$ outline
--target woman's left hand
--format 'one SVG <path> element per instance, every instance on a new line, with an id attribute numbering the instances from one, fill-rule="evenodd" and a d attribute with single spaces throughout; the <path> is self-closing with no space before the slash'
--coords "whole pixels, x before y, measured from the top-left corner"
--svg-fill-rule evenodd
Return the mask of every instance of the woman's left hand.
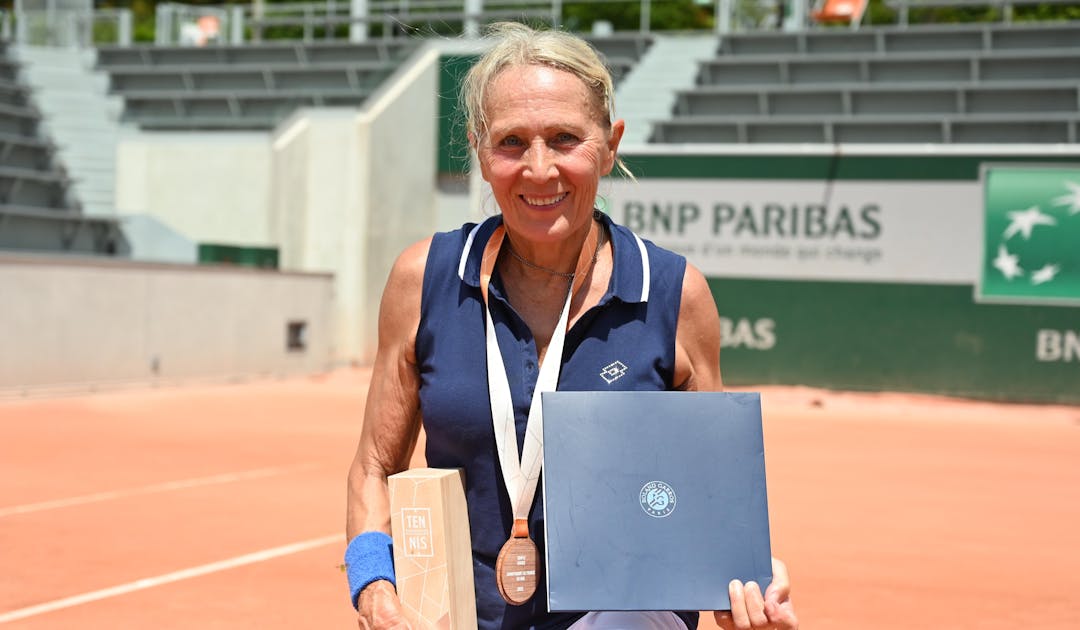
<path id="1" fill-rule="evenodd" d="M 744 584 L 734 579 L 729 585 L 731 611 L 716 611 L 714 615 L 716 623 L 725 630 L 797 630 L 798 622 L 790 597 L 790 583 L 785 563 L 776 558 L 772 558 L 773 579 L 763 595 L 757 583 L 751 581 Z"/>

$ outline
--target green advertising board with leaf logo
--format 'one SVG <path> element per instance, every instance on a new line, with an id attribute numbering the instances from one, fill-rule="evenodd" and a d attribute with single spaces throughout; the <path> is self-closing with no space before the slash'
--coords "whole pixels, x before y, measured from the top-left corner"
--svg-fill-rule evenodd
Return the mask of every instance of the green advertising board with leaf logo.
<path id="1" fill-rule="evenodd" d="M 981 301 L 1080 305 L 1080 167 L 1054 166 L 990 166 L 984 168 L 983 183 L 984 202 L 983 257 L 978 296 Z"/>
<path id="2" fill-rule="evenodd" d="M 1013 401 L 1080 403 L 1080 157 L 1009 153 L 938 155 L 860 155 L 809 156 L 753 154 L 738 160 L 738 148 L 716 149 L 716 153 L 660 155 L 658 150 L 623 157 L 640 168 L 637 182 L 614 180 L 601 188 L 608 214 L 644 237 L 684 255 L 707 276 L 721 316 L 723 375 L 730 385 L 797 384 L 845 389 L 911 391 Z M 834 163 L 830 170 L 817 169 L 825 160 Z"/>

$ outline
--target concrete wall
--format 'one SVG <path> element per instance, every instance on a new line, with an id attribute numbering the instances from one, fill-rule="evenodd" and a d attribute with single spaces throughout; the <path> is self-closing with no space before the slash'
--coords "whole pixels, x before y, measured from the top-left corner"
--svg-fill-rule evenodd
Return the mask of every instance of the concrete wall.
<path id="1" fill-rule="evenodd" d="M 439 53 L 430 45 L 412 56 L 359 111 L 352 108 L 301 109 L 271 133 L 133 132 L 120 140 L 117 191 L 119 213 L 149 215 L 194 241 L 279 247 L 282 269 L 334 274 L 333 357 L 336 362 L 370 361 L 374 355 L 379 299 L 393 261 L 408 244 L 430 235 L 437 225 L 436 176 Z"/>
<path id="2" fill-rule="evenodd" d="M 271 160 L 271 146 L 267 132 L 228 132 L 204 133 L 182 132 L 132 132 L 122 136 L 117 149 L 116 205 L 118 214 L 148 214 L 194 241 L 256 246 L 272 246 L 268 212 L 271 190 L 268 182 Z"/>
<path id="3" fill-rule="evenodd" d="M 379 298 L 396 256 L 409 244 L 430 236 L 435 229 L 438 215 L 436 197 L 436 170 L 437 140 L 439 51 L 429 45 L 396 80 L 388 83 L 388 89 L 361 113 L 359 121 L 363 149 L 360 154 L 365 159 L 366 189 L 366 247 L 367 261 L 363 283 L 363 324 L 360 328 L 361 342 L 358 347 L 360 357 L 366 361 L 374 358 Z"/>
<path id="4" fill-rule="evenodd" d="M 435 171 L 438 55 L 432 48 L 413 57 L 360 112 L 344 109 L 301 110 L 280 126 L 273 137 L 272 195 L 271 225 L 274 241 L 280 245 L 282 267 L 311 270 L 333 270 L 337 283 L 335 355 L 339 360 L 370 361 L 374 356 L 380 296 L 394 259 L 406 246 L 433 233 L 436 222 Z"/>
<path id="5" fill-rule="evenodd" d="M 330 367 L 332 279 L 329 275 L 274 272 L 227 267 L 205 267 L 0 255 L 0 391 L 60 386 L 84 387 L 95 384 L 196 379 L 259 374 L 311 373 Z M 288 322 L 306 322 L 306 350 L 293 352 L 286 348 Z"/>

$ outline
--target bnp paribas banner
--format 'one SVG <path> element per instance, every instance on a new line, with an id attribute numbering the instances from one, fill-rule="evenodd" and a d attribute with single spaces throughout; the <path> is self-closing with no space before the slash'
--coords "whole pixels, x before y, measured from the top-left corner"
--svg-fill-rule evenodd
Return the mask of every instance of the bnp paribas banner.
<path id="1" fill-rule="evenodd" d="M 607 209 L 614 219 L 654 242 L 683 254 L 709 277 L 840 280 L 907 283 L 976 284 L 982 245 L 981 193 L 977 181 L 946 182 L 876 181 L 646 179 L 637 182 L 611 181 Z"/>
<path id="2" fill-rule="evenodd" d="M 990 165 L 983 168 L 983 256 L 978 293 L 979 301 L 1060 304 L 1080 304 L 1080 168 Z"/>
<path id="3" fill-rule="evenodd" d="M 1006 155 L 971 158 L 967 155 L 878 163 L 907 171 L 878 179 L 851 177 L 859 156 L 844 158 L 848 177 L 797 178 L 782 169 L 794 162 L 767 162 L 780 168 L 774 180 L 765 168 L 742 179 L 693 177 L 609 181 L 601 189 L 608 213 L 618 222 L 665 247 L 681 252 L 704 272 L 719 306 L 726 379 L 732 383 L 787 383 L 844 388 L 920 391 L 1013 400 L 1078 403 L 1080 264 L 1080 160 L 1052 162 Z"/>

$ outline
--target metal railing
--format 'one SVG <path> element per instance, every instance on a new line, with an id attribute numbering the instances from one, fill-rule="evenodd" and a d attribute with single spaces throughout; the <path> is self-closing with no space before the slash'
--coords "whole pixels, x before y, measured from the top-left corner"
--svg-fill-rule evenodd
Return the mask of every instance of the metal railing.
<path id="1" fill-rule="evenodd" d="M 482 23 L 506 19 L 531 20 L 553 25 L 560 24 L 562 0 L 503 0 L 483 2 L 479 0 L 371 0 L 367 2 L 339 2 L 329 0 L 324 3 L 301 3 L 265 5 L 260 11 L 256 5 L 247 20 L 254 41 L 261 40 L 268 29 L 293 27 L 302 29 L 303 39 L 310 42 L 319 31 L 325 39 L 334 39 L 347 29 L 348 39 L 362 42 L 376 32 L 385 38 L 417 32 L 478 37 Z M 645 4 L 651 0 L 639 0 Z"/>
<path id="2" fill-rule="evenodd" d="M 245 11 L 250 11 L 250 5 L 188 5 L 170 2 L 157 4 L 155 16 L 155 43 L 161 45 L 178 45 L 195 46 L 218 45 L 243 42 L 244 38 L 243 34 L 246 20 Z"/>
<path id="3" fill-rule="evenodd" d="M 193 5 L 167 1 L 156 6 L 154 42 L 160 45 L 187 46 L 235 45 L 269 39 L 334 40 L 365 41 L 371 38 L 415 36 L 477 37 L 485 24 L 500 20 L 518 20 L 567 28 L 567 5 L 600 4 L 636 10 L 639 16 L 636 32 L 649 33 L 656 6 L 668 4 L 673 0 L 523 0 L 332 0 L 271 4 L 258 0 L 250 4 Z M 16 42 L 47 46 L 84 47 L 102 44 L 131 45 L 133 37 L 131 9 L 103 9 L 32 11 L 16 9 L 12 17 L 5 13 L 6 24 L 13 24 Z M 800 29 L 804 26 L 808 0 L 694 0 L 712 18 L 711 30 L 720 33 L 768 28 Z M 600 21 L 585 25 L 573 24 L 574 30 L 592 30 L 598 34 L 611 33 L 611 22 Z M 786 16 L 783 25 L 775 24 L 777 11 Z"/>
<path id="4" fill-rule="evenodd" d="M 133 40 L 133 15 L 131 9 L 94 9 L 90 10 L 18 10 L 12 13 L 5 13 L 3 17 L 2 35 L 4 39 L 13 39 L 23 45 L 71 48 L 83 48 L 101 44 L 130 45 Z"/>
<path id="5" fill-rule="evenodd" d="M 158 4 L 155 42 L 162 44 L 240 44 L 246 41 L 263 41 L 270 38 L 289 38 L 313 41 L 317 39 L 363 41 L 373 37 L 390 38 L 417 34 L 430 35 L 477 37 L 484 24 L 500 20 L 522 20 L 558 27 L 566 27 L 566 0 L 327 0 L 319 2 L 268 3 L 260 2 L 243 5 L 186 5 L 179 2 Z M 697 0 L 698 4 L 712 15 L 715 32 L 761 29 L 761 16 L 774 13 L 777 2 L 789 3 L 787 27 L 801 28 L 808 0 Z M 638 10 L 639 17 L 637 32 L 649 33 L 654 8 L 671 0 L 580 0 L 572 3 L 619 5 Z M 215 35 L 199 43 L 198 34 L 192 26 L 200 21 Z M 184 35 L 179 25 L 186 25 L 188 35 Z"/>

